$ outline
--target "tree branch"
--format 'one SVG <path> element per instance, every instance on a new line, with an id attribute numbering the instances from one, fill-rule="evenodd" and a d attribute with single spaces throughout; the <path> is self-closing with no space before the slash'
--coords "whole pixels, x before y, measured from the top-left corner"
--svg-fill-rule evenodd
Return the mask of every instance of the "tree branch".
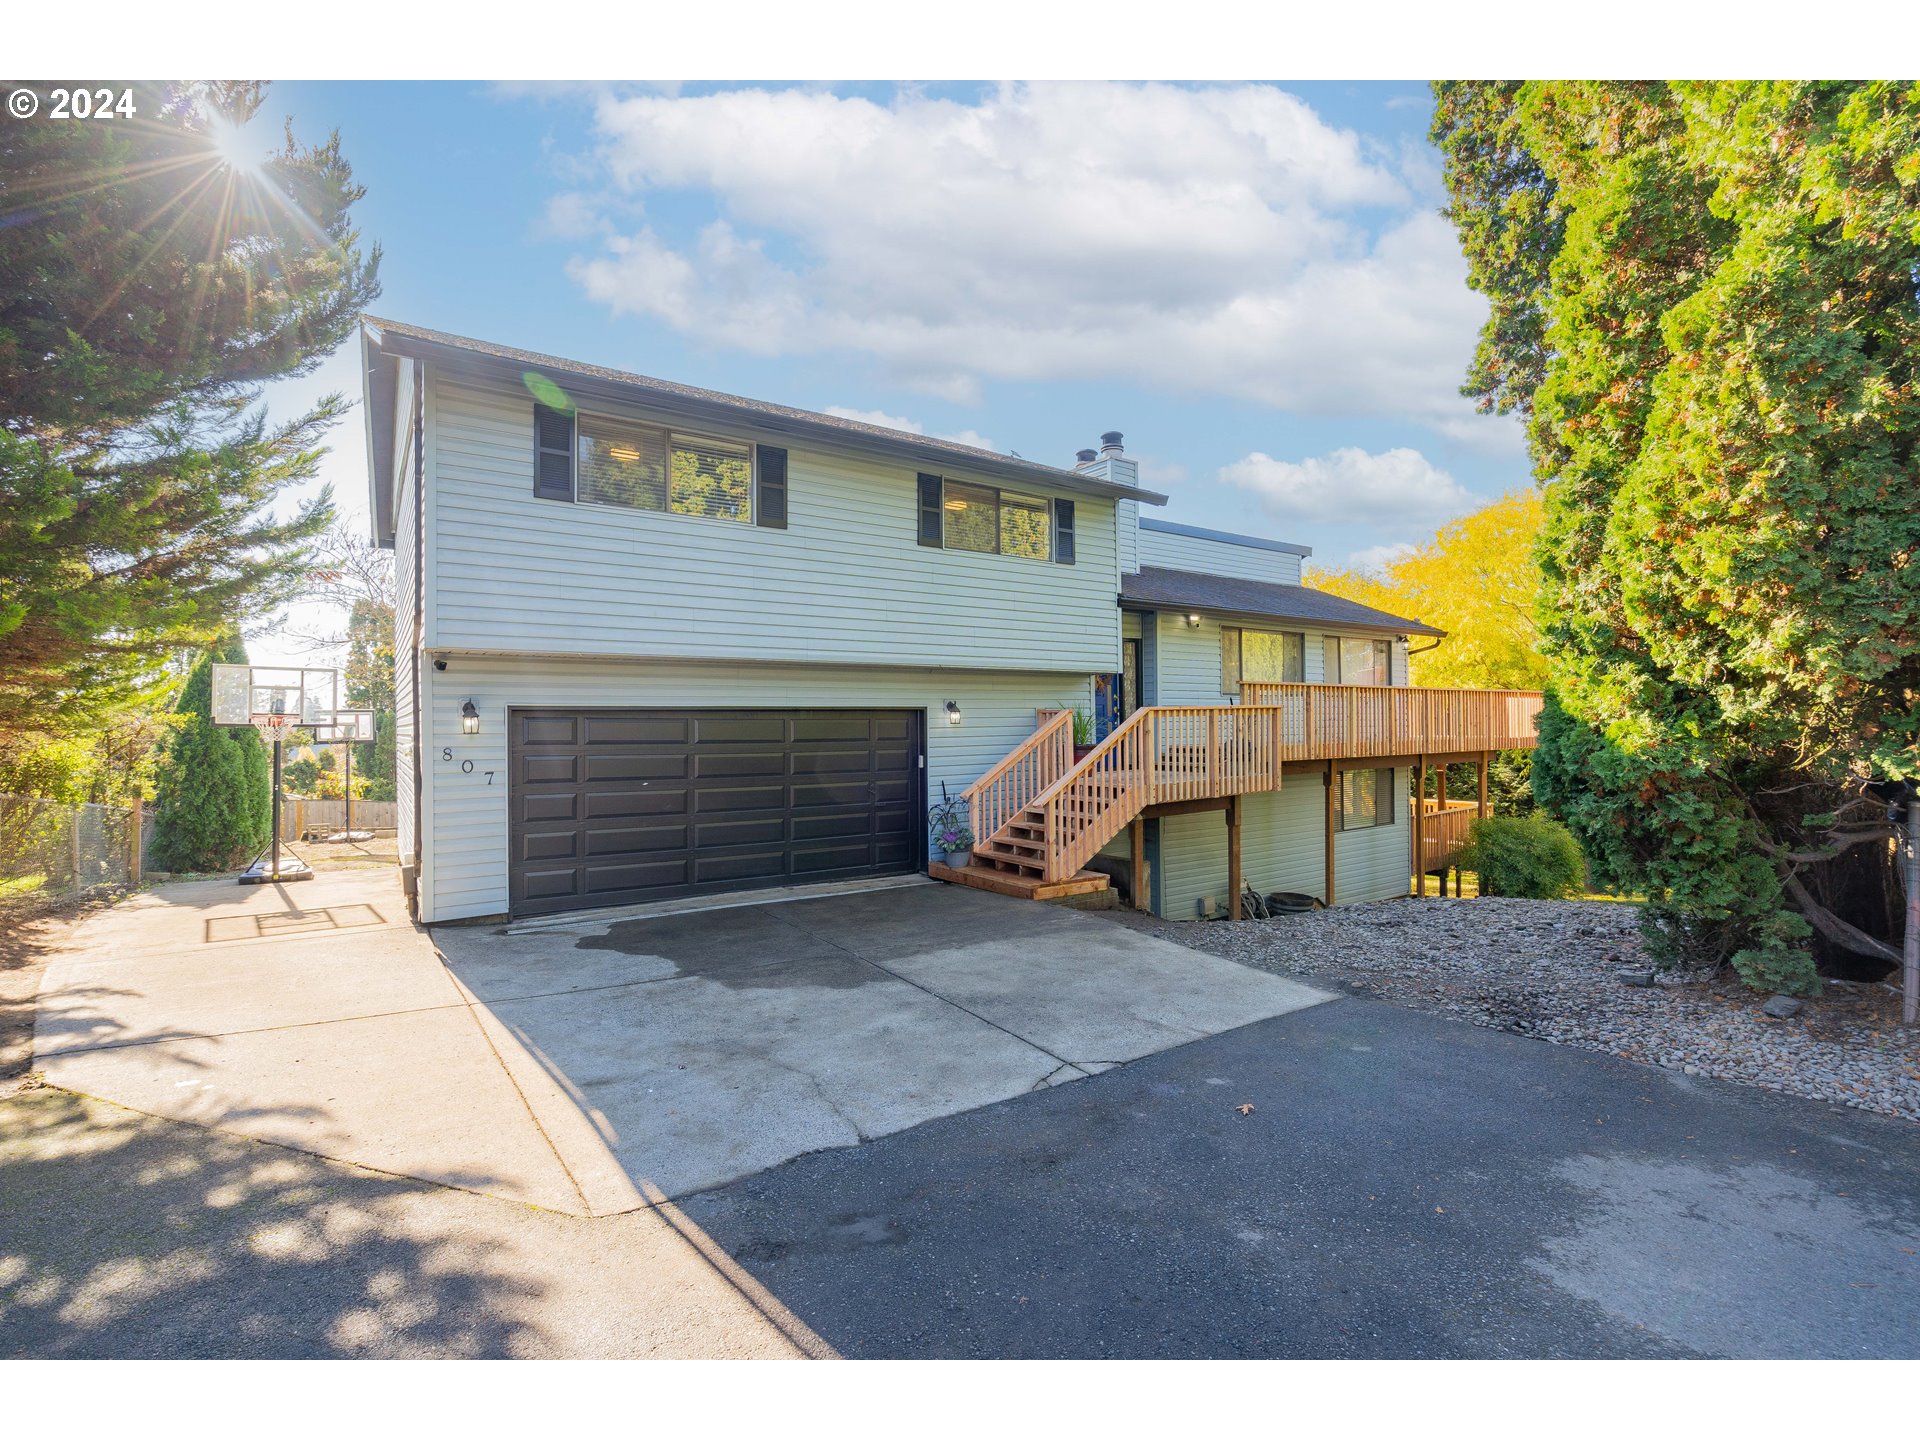
<path id="1" fill-rule="evenodd" d="M 1819 904 L 1796 875 L 1790 872 L 1783 875 L 1784 885 L 1814 929 L 1832 943 L 1852 953 L 1895 963 L 1902 961 L 1901 953 L 1885 943 L 1867 934 Z"/>

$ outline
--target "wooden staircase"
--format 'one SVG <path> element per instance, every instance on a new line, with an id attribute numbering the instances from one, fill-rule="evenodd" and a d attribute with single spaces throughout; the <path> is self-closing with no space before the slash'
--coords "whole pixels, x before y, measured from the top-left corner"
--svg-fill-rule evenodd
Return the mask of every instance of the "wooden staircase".
<path id="1" fill-rule="evenodd" d="M 1045 898 L 1106 889 L 1108 876 L 1083 868 L 1104 846 L 1151 806 L 1175 807 L 1281 789 L 1287 763 L 1371 759 L 1376 763 L 1533 746 L 1539 692 L 1444 690 L 1403 687 L 1248 684 L 1238 705 L 1140 707 L 1083 758 L 1073 758 L 1070 711 L 1038 711 L 1036 732 L 964 792 L 976 841 L 970 864 L 960 869 L 936 863 L 928 868 L 937 877 L 1015 895 Z"/>

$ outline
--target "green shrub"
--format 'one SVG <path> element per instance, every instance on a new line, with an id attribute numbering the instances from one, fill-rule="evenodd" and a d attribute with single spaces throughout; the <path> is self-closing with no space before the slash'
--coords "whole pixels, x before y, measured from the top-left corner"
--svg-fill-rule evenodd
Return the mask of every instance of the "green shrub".
<path id="1" fill-rule="evenodd" d="M 244 662 L 245 652 L 236 639 L 203 655 L 188 676 L 176 708 L 182 720 L 168 742 L 156 776 L 156 817 L 151 856 L 154 869 L 177 872 L 223 870 L 238 864 L 266 843 L 271 822 L 270 767 L 264 744 L 253 730 L 215 727 L 211 719 L 211 666 L 214 661 Z"/>
<path id="2" fill-rule="evenodd" d="M 1481 894 L 1543 899 L 1560 898 L 1585 888 L 1585 864 L 1580 847 L 1567 827 L 1538 814 L 1527 816 L 1495 816 L 1474 821 L 1467 844 L 1455 862 L 1457 868 L 1477 873 Z"/>
<path id="3" fill-rule="evenodd" d="M 1733 953 L 1731 963 L 1743 982 L 1758 991 L 1808 997 L 1822 993 L 1815 962 L 1804 946 L 1813 933 L 1807 921 L 1798 914 L 1782 911 L 1757 925 L 1752 946 Z"/>

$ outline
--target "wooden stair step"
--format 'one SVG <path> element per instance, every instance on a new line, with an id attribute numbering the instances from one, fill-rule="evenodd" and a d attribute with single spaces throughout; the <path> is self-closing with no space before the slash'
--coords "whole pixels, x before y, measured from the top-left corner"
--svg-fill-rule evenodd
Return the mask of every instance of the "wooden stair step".
<path id="1" fill-rule="evenodd" d="M 973 865 L 958 869 L 936 862 L 929 865 L 928 872 L 933 878 L 1019 898 L 1045 900 L 1106 890 L 1110 885 L 1109 877 L 1102 873 L 1085 871 L 1063 880 L 1049 882 L 1040 877 L 1024 876 Z"/>

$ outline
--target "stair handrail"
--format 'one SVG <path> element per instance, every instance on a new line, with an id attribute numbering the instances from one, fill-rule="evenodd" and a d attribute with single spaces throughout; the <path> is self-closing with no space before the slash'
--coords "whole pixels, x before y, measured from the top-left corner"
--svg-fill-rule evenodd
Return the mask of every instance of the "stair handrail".
<path id="1" fill-rule="evenodd" d="M 1073 786 L 1086 784 L 1093 776 L 1110 770 L 1109 760 L 1117 756 L 1134 760 L 1134 790 L 1150 790 L 1149 767 L 1154 706 L 1139 707 L 1045 791 L 1028 803 L 1044 812 L 1045 878 L 1050 882 L 1066 879 L 1079 871 L 1080 865 L 1146 802 L 1131 794 L 1126 802 L 1112 796 L 1100 810 L 1101 815 L 1130 804 L 1123 818 L 1089 848 L 1085 838 L 1100 831 L 1097 819 L 1079 827 L 1073 835 L 1063 833 L 1075 819 L 1089 820 L 1089 812 L 1082 806 L 1070 813 Z"/>
<path id="2" fill-rule="evenodd" d="M 968 803 L 970 826 L 977 845 L 996 835 L 1009 821 L 1033 804 L 1035 796 L 1055 784 L 1063 772 L 1072 768 L 1072 709 L 1036 710 L 1037 727 L 1034 733 L 965 789 L 960 797 Z"/>

